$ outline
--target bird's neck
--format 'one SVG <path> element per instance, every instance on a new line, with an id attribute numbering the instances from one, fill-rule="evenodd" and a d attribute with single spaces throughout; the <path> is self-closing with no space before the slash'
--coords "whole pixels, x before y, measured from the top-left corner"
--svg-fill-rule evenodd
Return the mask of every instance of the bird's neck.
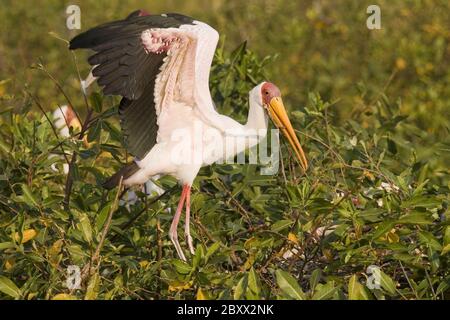
<path id="1" fill-rule="evenodd" d="M 267 133 L 268 123 L 268 117 L 263 107 L 257 103 L 257 99 L 252 99 L 252 96 L 250 96 L 249 105 L 249 110 L 247 123 L 243 127 L 246 135 L 248 139 L 248 145 L 245 147 L 250 148 L 258 144 L 262 139 L 266 137 Z"/>
<path id="2" fill-rule="evenodd" d="M 251 98 L 253 97 L 250 97 L 249 104 L 249 110 L 247 123 L 245 124 L 245 128 L 247 129 L 259 131 L 263 131 L 267 132 L 268 124 L 268 118 L 267 114 L 262 106 L 255 101 L 256 100 Z"/>

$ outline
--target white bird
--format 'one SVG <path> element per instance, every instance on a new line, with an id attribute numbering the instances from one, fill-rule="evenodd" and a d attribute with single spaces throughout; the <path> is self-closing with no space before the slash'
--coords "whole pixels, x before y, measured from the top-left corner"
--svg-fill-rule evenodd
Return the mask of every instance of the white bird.
<path id="1" fill-rule="evenodd" d="M 170 228 L 169 234 L 180 259 L 186 260 L 178 240 L 177 228 L 184 205 L 186 207 L 185 236 L 190 252 L 194 253 L 193 241 L 190 232 L 190 196 L 192 184 L 201 167 L 229 158 L 257 144 L 267 133 L 269 116 L 282 132 L 292 146 L 304 171 L 308 168 L 307 160 L 285 110 L 279 89 L 273 83 L 263 82 L 250 91 L 248 122 L 243 125 L 229 117 L 220 114 L 216 111 L 209 89 L 209 75 L 212 61 L 219 37 L 219 33 L 207 24 L 179 14 L 145 15 L 132 14 L 126 19 L 101 25 L 77 36 L 70 42 L 70 49 L 88 48 L 97 52 L 87 60 L 94 68 L 92 72 L 105 95 L 119 95 L 123 97 L 119 109 L 119 115 L 127 149 L 135 158 L 133 162 L 120 170 L 104 184 L 105 188 L 112 189 L 122 181 L 127 186 L 146 183 L 154 175 L 171 175 L 178 179 L 183 188 L 180 200 Z"/>
<path id="2" fill-rule="evenodd" d="M 71 138 L 70 131 L 71 127 L 76 133 L 82 130 L 82 126 L 77 116 L 72 107 L 67 105 L 62 105 L 64 106 L 59 106 L 54 110 L 53 114 L 54 126 L 58 130 L 60 135 L 64 138 Z M 64 162 L 63 166 L 63 170 L 66 175 L 69 171 L 69 164 Z M 51 164 L 51 169 L 56 172 L 57 170 L 55 164 Z M 88 138 L 84 137 L 83 141 L 87 146 L 87 139 Z M 52 154 L 49 158 L 56 156 Z"/>
<path id="3" fill-rule="evenodd" d="M 148 196 L 155 194 L 159 196 L 164 194 L 165 190 L 155 183 L 156 181 L 160 179 L 160 175 L 156 175 L 152 177 L 152 178 L 142 185 L 141 192 Z M 139 198 L 135 191 L 129 189 L 119 202 L 119 205 L 124 205 L 130 212 L 130 206 L 136 204 Z M 166 208 L 165 211 L 170 213 L 170 208 Z"/>
<path id="4" fill-rule="evenodd" d="M 53 113 L 53 123 L 62 138 L 71 138 L 70 129 L 71 127 L 74 132 L 79 132 L 82 130 L 82 126 L 72 107 L 68 105 L 63 105 L 56 108 Z M 161 187 L 156 184 L 155 181 L 160 180 L 160 175 L 153 177 L 142 186 L 141 191 L 148 196 L 154 194 L 161 195 L 165 192 Z M 120 205 L 125 205 L 130 211 L 130 206 L 135 204 L 139 198 L 134 190 L 129 190 L 120 201 Z M 63 172 L 67 175 L 69 171 L 69 163 L 63 163 Z M 89 147 L 89 145 L 86 134 L 83 138 L 84 147 Z M 55 163 L 53 163 L 50 168 L 57 173 L 58 170 Z M 51 158 L 56 157 L 56 154 L 52 154 L 48 157 Z M 165 211 L 170 212 L 169 208 Z"/>

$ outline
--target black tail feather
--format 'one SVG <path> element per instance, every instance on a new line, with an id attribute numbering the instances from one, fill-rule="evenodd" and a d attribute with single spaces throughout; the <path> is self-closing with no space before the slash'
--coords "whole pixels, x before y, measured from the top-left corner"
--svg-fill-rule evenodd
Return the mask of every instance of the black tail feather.
<path id="1" fill-rule="evenodd" d="M 118 186 L 122 177 L 123 177 L 123 181 L 124 180 L 130 177 L 140 169 L 137 164 L 133 162 L 133 163 L 127 165 L 122 168 L 116 173 L 103 183 L 102 185 L 105 189 L 110 190 Z"/>

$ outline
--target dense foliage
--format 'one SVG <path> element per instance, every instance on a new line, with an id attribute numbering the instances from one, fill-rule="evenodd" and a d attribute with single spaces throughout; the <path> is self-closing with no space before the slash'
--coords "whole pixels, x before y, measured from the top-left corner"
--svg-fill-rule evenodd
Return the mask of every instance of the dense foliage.
<path id="1" fill-rule="evenodd" d="M 0 299 L 271 299 L 449 299 L 450 274 L 449 269 L 450 233 L 448 150 L 448 76 L 449 35 L 431 22 L 428 32 L 417 32 L 415 44 L 403 43 L 400 47 L 405 56 L 394 58 L 394 75 L 390 79 L 399 92 L 390 92 L 384 81 L 378 88 L 367 74 L 338 72 L 341 57 L 352 56 L 350 50 L 329 56 L 310 54 L 307 79 L 317 81 L 309 95 L 305 90 L 293 92 L 297 71 L 288 72 L 304 63 L 281 63 L 282 76 L 277 83 L 283 90 L 283 76 L 290 85 L 285 95 L 293 124 L 310 160 L 310 168 L 304 176 L 286 146 L 282 145 L 283 160 L 276 176 L 262 176 L 257 165 L 213 165 L 202 170 L 193 187 L 192 206 L 192 229 L 196 253 L 185 262 L 179 260 L 167 234 L 180 191 L 173 178 L 165 177 L 159 181 L 168 192 L 161 197 L 141 197 L 136 203 L 128 206 L 119 201 L 120 191 L 105 192 L 99 184 L 128 160 L 116 116 L 118 100 L 94 92 L 84 101 L 76 79 L 78 65 L 66 51 L 68 64 L 61 66 L 63 61 L 36 61 L 30 73 L 48 85 L 37 88 L 37 83 L 26 86 L 4 81 L 0 83 Z M 230 51 L 223 43 L 215 55 L 211 84 L 214 99 L 220 111 L 244 123 L 248 91 L 276 70 L 281 58 L 273 56 L 262 59 L 247 49 L 245 43 Z M 87 119 L 83 129 L 90 143 L 87 147 L 80 139 L 80 132 L 72 132 L 72 137 L 64 140 L 54 127 L 49 105 L 55 104 L 52 94 L 62 103 L 70 100 L 78 113 Z M 299 37 L 314 29 L 314 39 L 323 39 L 322 45 L 339 46 L 330 39 L 339 35 L 341 23 L 326 25 L 321 8 L 311 5 L 307 15 L 309 22 L 290 35 Z M 81 289 L 67 289 L 68 266 L 79 266 L 82 272 Z M 370 266 L 379 266 L 379 286 L 370 286 L 374 276 Z M 414 105 L 425 103 L 435 112 L 415 112 Z M 369 74 L 376 77 L 387 74 L 378 64 Z M 414 0 L 409 7 L 395 7 L 405 13 L 421 6 Z M 312 69 L 330 59 L 335 62 L 316 73 Z M 52 45 L 60 51 L 66 50 L 59 40 L 49 37 Z M 392 39 L 378 39 L 386 47 L 394 46 Z M 64 163 L 70 163 L 70 175 L 65 175 L 62 169 Z M 277 1 L 272 1 L 274 14 L 281 14 Z M 362 43 L 362 38 L 346 34 L 349 40 Z M 426 68 L 429 59 L 443 65 Z M 297 43 L 290 38 L 281 41 Z"/>

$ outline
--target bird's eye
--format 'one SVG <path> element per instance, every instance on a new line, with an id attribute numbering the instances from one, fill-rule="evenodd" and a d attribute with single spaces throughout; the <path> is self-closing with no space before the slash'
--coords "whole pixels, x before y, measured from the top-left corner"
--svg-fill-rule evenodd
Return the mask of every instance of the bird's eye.
<path id="1" fill-rule="evenodd" d="M 267 95 L 269 95 L 269 92 L 267 91 L 264 93 Z"/>

